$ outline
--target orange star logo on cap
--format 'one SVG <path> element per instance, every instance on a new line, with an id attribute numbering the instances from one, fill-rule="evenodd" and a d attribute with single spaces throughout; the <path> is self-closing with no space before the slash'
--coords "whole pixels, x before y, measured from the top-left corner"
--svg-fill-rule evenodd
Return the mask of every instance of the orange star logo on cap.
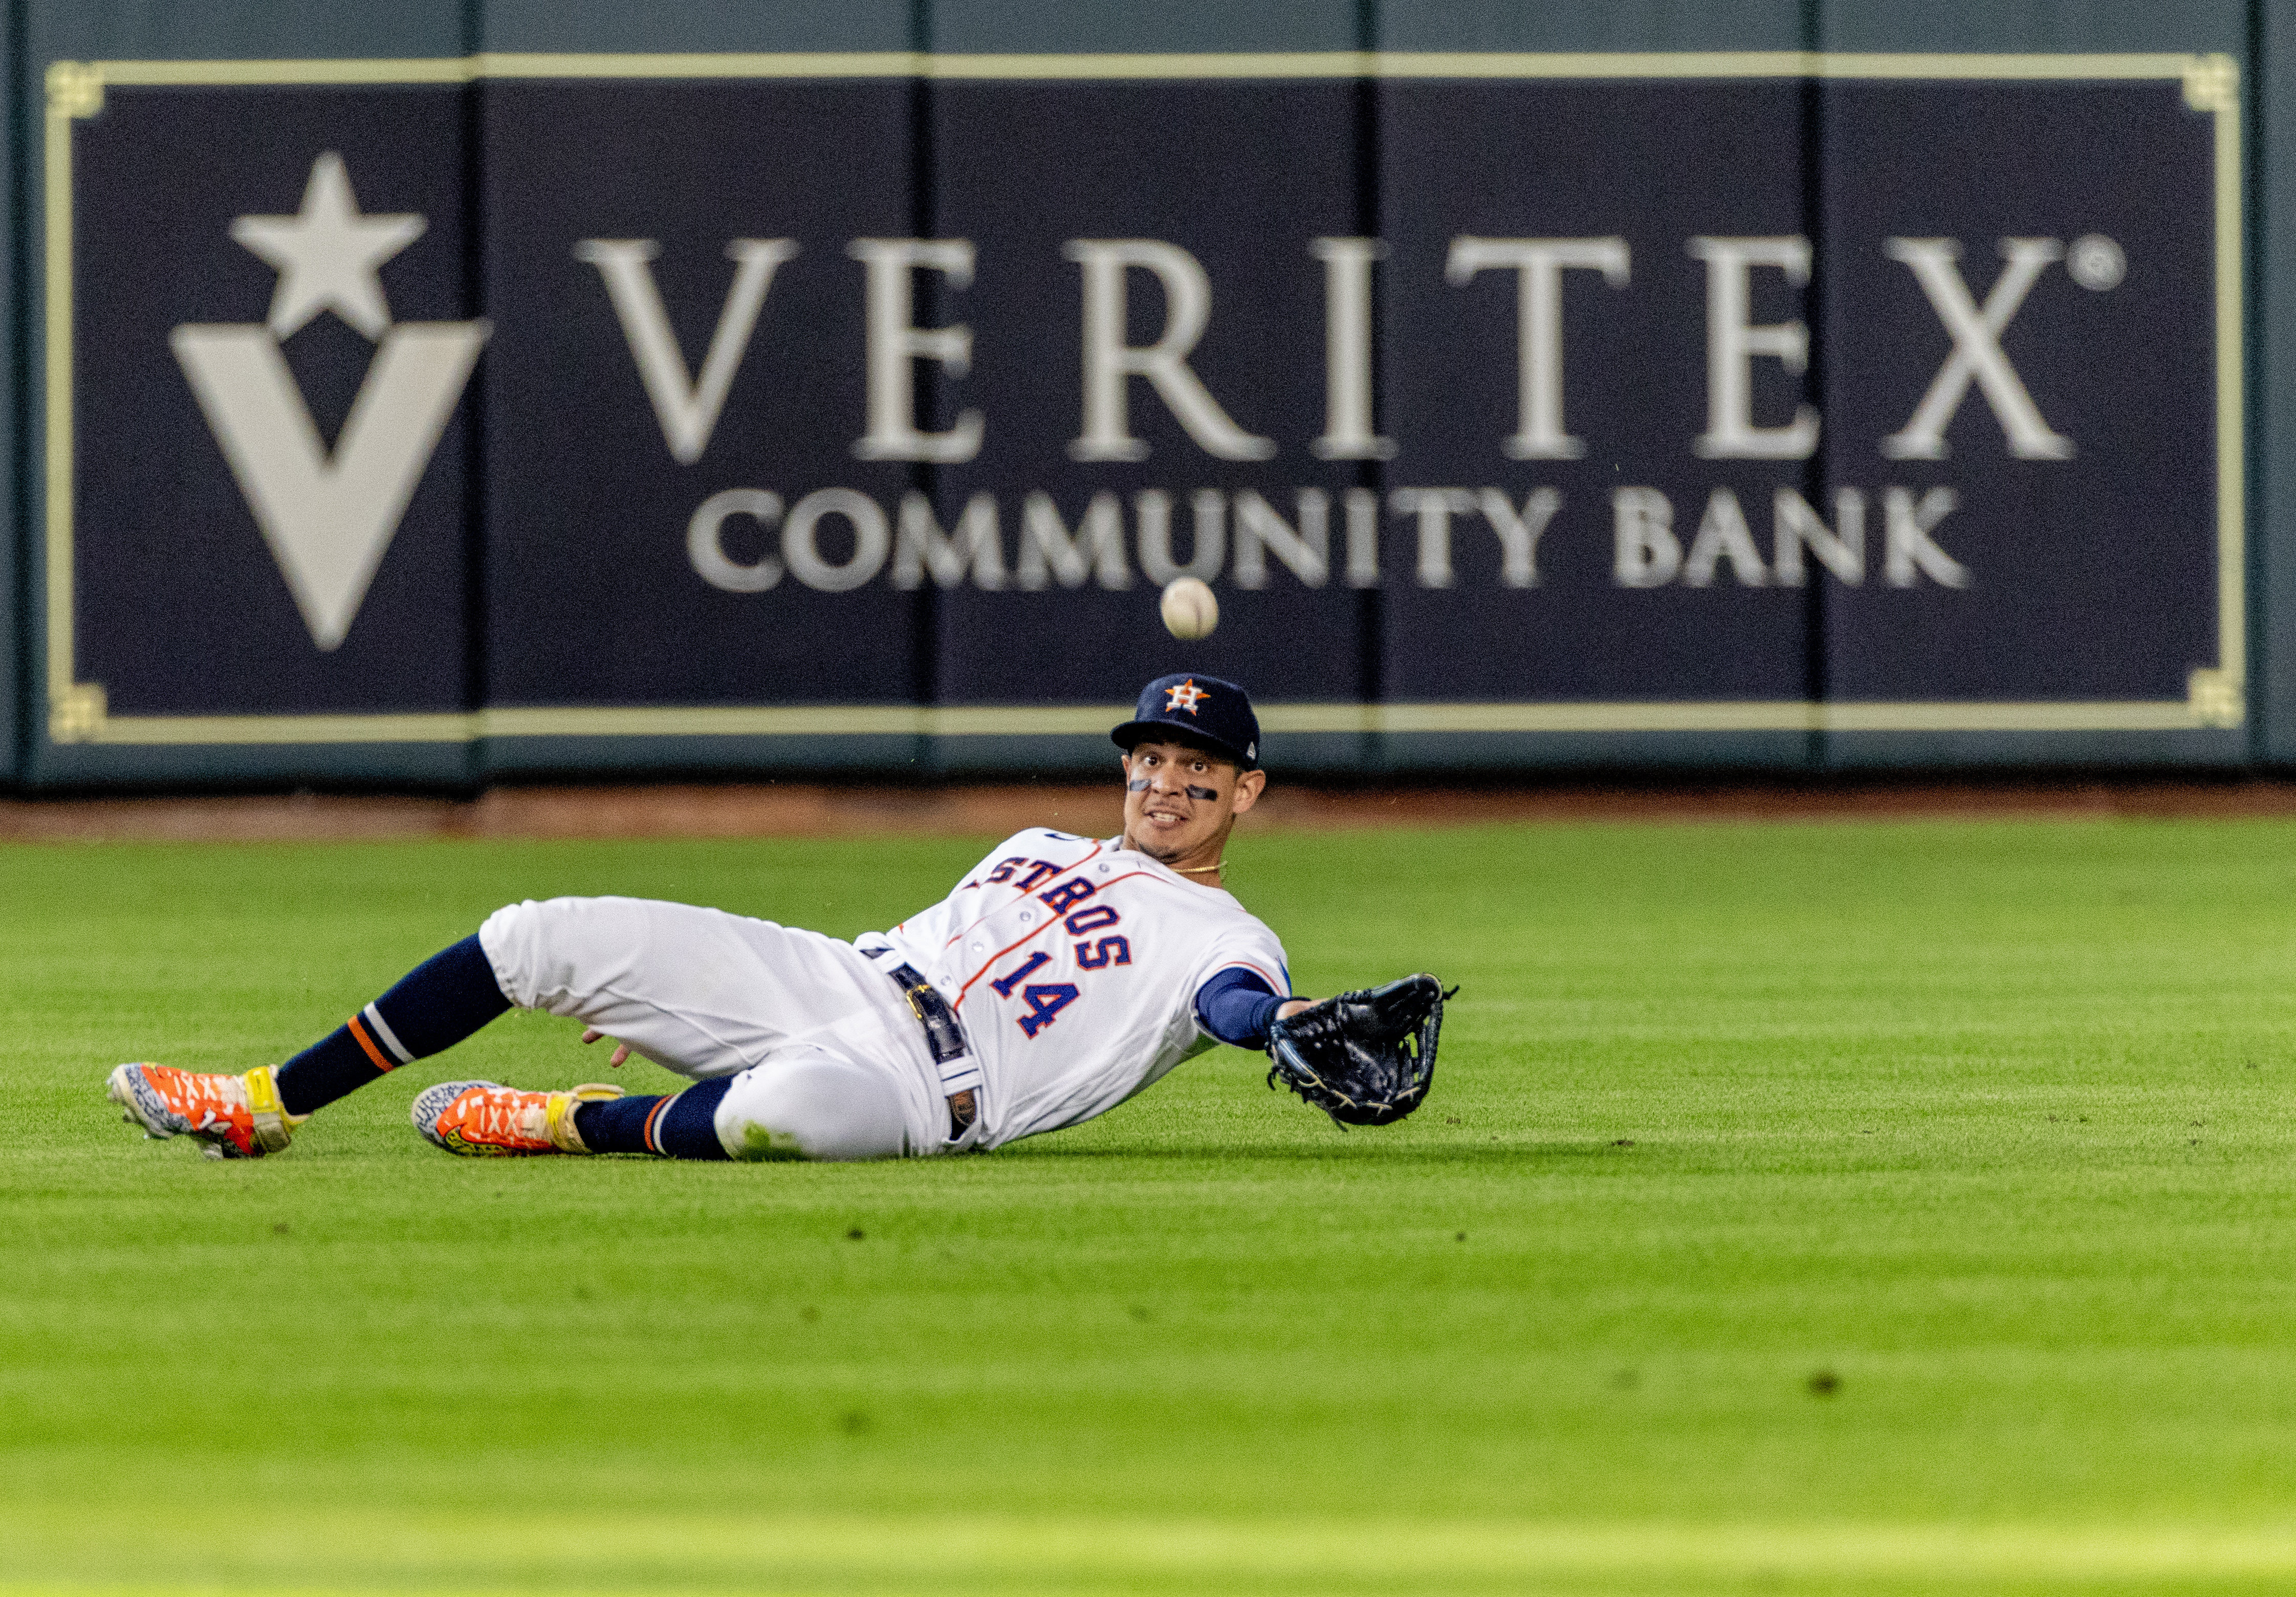
<path id="1" fill-rule="evenodd" d="M 1184 710 L 1193 717 L 1197 713 L 1197 705 L 1210 695 L 1197 687 L 1191 678 L 1168 691 L 1167 710 Z"/>

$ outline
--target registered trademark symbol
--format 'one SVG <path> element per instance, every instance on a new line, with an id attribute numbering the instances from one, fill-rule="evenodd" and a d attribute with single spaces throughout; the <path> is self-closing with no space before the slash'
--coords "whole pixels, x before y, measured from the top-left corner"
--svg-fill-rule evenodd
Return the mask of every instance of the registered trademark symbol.
<path id="1" fill-rule="evenodd" d="M 2094 291 L 2108 291 L 2119 285 L 2125 277 L 2127 264 L 2124 251 L 2115 241 L 2102 234 L 2085 234 L 2073 242 L 2067 256 L 2067 270 L 2077 283 Z"/>

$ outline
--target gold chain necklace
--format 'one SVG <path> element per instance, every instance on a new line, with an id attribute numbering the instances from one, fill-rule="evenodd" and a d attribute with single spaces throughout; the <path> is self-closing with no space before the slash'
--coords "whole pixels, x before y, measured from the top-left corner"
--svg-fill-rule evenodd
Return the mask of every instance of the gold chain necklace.
<path id="1" fill-rule="evenodd" d="M 1199 867 L 1166 867 L 1180 874 L 1198 874 L 1217 873 L 1224 868 L 1225 862 L 1224 857 L 1210 865 Z M 1128 839 L 1120 837 L 1116 846 L 1119 848 L 1126 848 Z"/>

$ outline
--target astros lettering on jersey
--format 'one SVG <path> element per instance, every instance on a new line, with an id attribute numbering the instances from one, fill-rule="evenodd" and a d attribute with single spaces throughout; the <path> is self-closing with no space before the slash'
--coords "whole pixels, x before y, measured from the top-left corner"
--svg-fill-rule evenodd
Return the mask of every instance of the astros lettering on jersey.
<path id="1" fill-rule="evenodd" d="M 1078 1123 L 1116 1106 L 1213 1044 L 1194 1016 L 1195 994 L 1212 975 L 1234 966 L 1258 973 L 1278 995 L 1292 992 L 1284 953 L 1275 935 L 1226 890 L 1191 880 L 1142 854 L 1110 842 L 1030 828 L 998 845 L 942 902 L 887 931 L 857 937 L 854 946 L 880 963 L 907 962 L 926 977 L 956 1011 L 984 1077 L 980 1150 Z"/>

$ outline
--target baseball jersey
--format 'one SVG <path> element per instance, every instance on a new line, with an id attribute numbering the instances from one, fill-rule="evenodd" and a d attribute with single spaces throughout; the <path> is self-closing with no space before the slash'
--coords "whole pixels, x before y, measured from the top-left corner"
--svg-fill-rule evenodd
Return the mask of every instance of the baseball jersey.
<path id="1" fill-rule="evenodd" d="M 1213 1043 L 1194 1013 L 1194 995 L 1207 979 L 1229 966 L 1258 972 L 1279 995 L 1291 993 L 1284 952 L 1275 934 L 1226 891 L 1192 880 L 1117 843 L 1030 828 L 998 845 L 943 901 L 890 930 L 855 939 L 865 949 L 888 943 L 939 990 L 958 1014 L 983 1077 L 980 1149 L 1089 1119 L 1126 1100 Z"/>

